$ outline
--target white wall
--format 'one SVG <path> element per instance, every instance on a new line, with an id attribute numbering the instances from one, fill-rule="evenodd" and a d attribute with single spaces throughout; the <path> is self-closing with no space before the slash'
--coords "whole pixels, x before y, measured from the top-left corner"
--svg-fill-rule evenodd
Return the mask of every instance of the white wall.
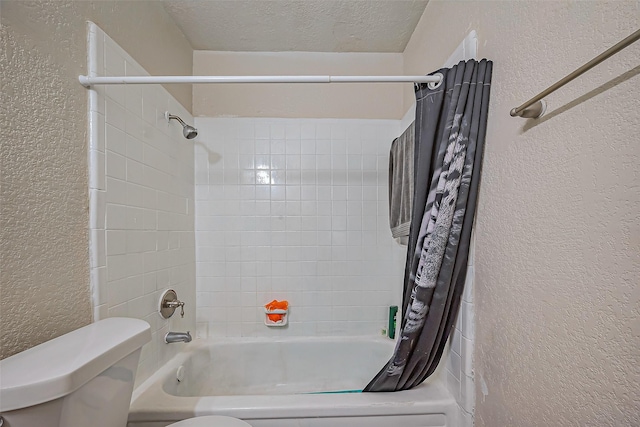
<path id="1" fill-rule="evenodd" d="M 182 344 L 165 345 L 163 338 L 167 331 L 195 330 L 195 288 L 193 143 L 183 138 L 182 128 L 177 122 L 167 123 L 163 113 L 168 110 L 191 124 L 193 117 L 160 85 L 131 86 L 98 86 L 91 92 L 90 111 L 89 195 L 90 199 L 90 254 L 91 284 L 94 320 L 117 316 L 132 317 L 146 320 L 152 327 L 152 341 L 143 348 L 137 381 L 144 380 L 179 350 Z M 90 64 L 90 72 L 100 75 L 148 75 L 140 65 L 97 26 L 91 26 L 91 36 L 96 60 Z M 167 288 L 176 289 L 179 299 L 186 302 L 184 320 L 177 311 L 169 320 L 163 320 L 157 312 L 160 295 Z"/>
<path id="2" fill-rule="evenodd" d="M 483 171 L 476 222 L 475 291 L 473 298 L 476 310 L 476 426 L 547 426 L 574 425 L 623 426 L 640 425 L 640 351 L 640 313 L 638 309 L 640 266 L 640 190 L 638 177 L 640 120 L 639 41 L 546 98 L 550 109 L 539 121 L 509 117 L 509 110 L 640 28 L 640 3 L 632 1 L 455 2 L 431 0 L 404 54 L 405 72 L 412 74 L 439 67 L 470 28 L 478 31 L 480 56 L 495 61 Z"/>
<path id="3" fill-rule="evenodd" d="M 400 120 L 245 119 L 225 119 L 197 118 L 196 122 L 201 131 L 196 144 L 196 217 L 198 332 L 200 336 L 345 335 L 376 335 L 387 324 L 388 306 L 400 304 L 406 250 L 392 240 L 388 222 L 388 154 L 391 141 L 401 133 Z M 288 327 L 279 329 L 264 326 L 262 306 L 274 298 L 290 300 L 291 308 Z"/>

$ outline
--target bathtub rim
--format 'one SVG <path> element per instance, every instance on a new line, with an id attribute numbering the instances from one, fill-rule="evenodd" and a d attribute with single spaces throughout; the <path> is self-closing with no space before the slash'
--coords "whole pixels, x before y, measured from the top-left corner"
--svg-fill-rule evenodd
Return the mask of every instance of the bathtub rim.
<path id="1" fill-rule="evenodd" d="M 377 337 L 280 337 L 234 338 L 218 339 L 197 339 L 183 346 L 180 352 L 138 386 L 134 391 L 130 408 L 128 421 L 132 423 L 143 422 L 176 421 L 196 416 L 209 415 L 225 415 L 247 420 L 258 419 L 341 417 L 392 415 L 442 414 L 448 418 L 457 411 L 457 405 L 439 375 L 435 375 L 414 389 L 400 392 L 329 394 L 255 395 L 205 396 L 177 396 L 167 393 L 162 385 L 175 371 L 182 364 L 198 349 L 221 345 L 233 344 L 307 342 L 333 342 L 373 341 L 394 347 L 395 342 L 387 338 Z"/>

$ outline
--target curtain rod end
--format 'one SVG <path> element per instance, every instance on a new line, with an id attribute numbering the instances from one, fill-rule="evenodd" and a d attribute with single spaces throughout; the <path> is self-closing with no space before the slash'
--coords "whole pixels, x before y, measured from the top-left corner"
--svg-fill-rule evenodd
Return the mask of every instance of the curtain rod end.
<path id="1" fill-rule="evenodd" d="M 88 88 L 91 86 L 89 81 L 88 76 L 83 75 L 79 75 L 78 79 L 81 85 L 87 88 Z"/>

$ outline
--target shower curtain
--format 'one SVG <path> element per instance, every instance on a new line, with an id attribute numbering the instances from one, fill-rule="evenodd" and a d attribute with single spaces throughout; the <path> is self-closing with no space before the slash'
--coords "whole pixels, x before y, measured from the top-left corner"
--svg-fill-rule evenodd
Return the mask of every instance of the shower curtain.
<path id="1" fill-rule="evenodd" d="M 434 372 L 443 352 L 448 337 L 454 326 L 465 281 L 472 226 L 476 205 L 489 102 L 492 62 L 483 59 L 479 62 L 472 60 L 435 72 L 443 75 L 442 84 L 431 90 L 426 83 L 416 89 L 415 149 L 414 160 L 414 199 L 405 271 L 401 329 L 393 356 L 387 364 L 363 390 L 372 392 L 406 390 L 418 385 Z"/>

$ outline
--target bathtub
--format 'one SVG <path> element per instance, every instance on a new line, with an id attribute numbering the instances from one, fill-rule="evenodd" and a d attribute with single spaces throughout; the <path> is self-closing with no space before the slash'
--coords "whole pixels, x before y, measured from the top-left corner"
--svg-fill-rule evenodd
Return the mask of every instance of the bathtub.
<path id="1" fill-rule="evenodd" d="M 129 414 L 128 427 L 163 427 L 173 422 L 196 416 L 213 415 L 227 415 L 245 420 L 254 427 L 391 427 L 395 426 L 418 427 L 453 427 L 457 425 L 457 407 L 453 398 L 438 378 L 430 379 L 415 389 L 392 393 L 361 393 L 353 391 L 362 389 L 388 360 L 393 351 L 394 342 L 384 338 L 311 338 L 273 339 L 249 338 L 208 341 L 196 340 L 184 346 L 184 350 L 143 383 L 135 390 Z"/>

